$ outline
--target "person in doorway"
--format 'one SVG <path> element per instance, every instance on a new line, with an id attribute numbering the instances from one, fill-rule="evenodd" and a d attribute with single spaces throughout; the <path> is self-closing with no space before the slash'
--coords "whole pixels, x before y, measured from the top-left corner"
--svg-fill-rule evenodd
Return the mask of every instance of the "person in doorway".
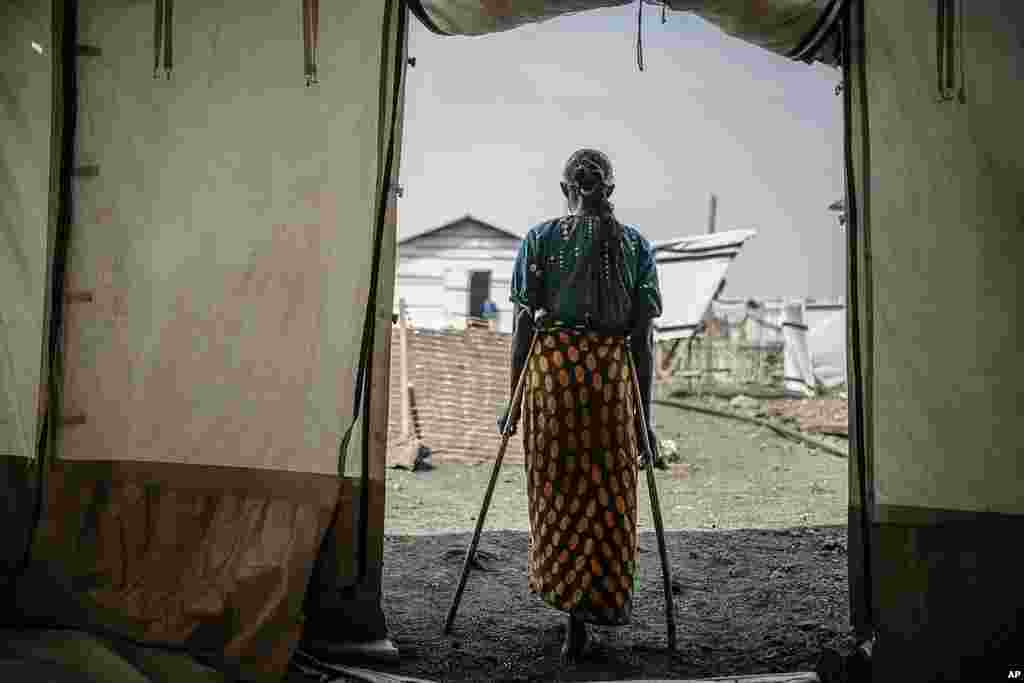
<path id="1" fill-rule="evenodd" d="M 497 324 L 498 310 L 497 306 L 489 297 L 483 304 L 481 313 L 482 317 L 487 323 L 488 327 L 493 330 L 496 329 Z"/>
<path id="2" fill-rule="evenodd" d="M 653 248 L 635 228 L 619 223 L 609 200 L 615 184 L 609 158 L 597 150 L 583 149 L 570 156 L 560 185 L 568 203 L 568 215 L 536 225 L 524 238 L 514 267 L 510 298 L 514 305 L 514 327 L 511 357 L 511 396 L 521 373 L 526 373 L 521 404 L 508 406 L 499 420 L 500 431 L 512 410 L 509 432 L 514 432 L 517 419 L 522 417 L 527 479 L 530 532 L 528 585 L 549 605 L 568 614 L 563 658 L 573 662 L 586 651 L 589 624 L 612 626 L 630 623 L 637 571 L 637 502 L 638 460 L 644 441 L 640 429 L 647 429 L 651 448 L 656 449 L 650 411 L 653 374 L 653 320 L 661 315 L 662 305 Z M 637 371 L 642 415 L 637 412 L 630 355 Z"/>

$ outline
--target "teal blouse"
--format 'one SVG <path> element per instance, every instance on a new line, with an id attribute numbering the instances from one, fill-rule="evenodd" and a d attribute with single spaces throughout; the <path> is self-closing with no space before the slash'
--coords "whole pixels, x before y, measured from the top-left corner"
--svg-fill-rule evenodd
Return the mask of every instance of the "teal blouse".
<path id="1" fill-rule="evenodd" d="M 586 324 L 573 291 L 560 285 L 572 273 L 579 255 L 589 253 L 593 240 L 593 229 L 590 221 L 585 218 L 568 217 L 548 221 L 532 228 L 522 241 L 513 271 L 510 301 L 531 309 L 554 307 L 549 312 L 554 319 L 571 326 Z M 653 247 L 634 227 L 623 225 L 623 236 L 620 244 L 626 289 L 632 294 L 633 321 L 648 320 L 659 317 L 662 311 L 662 302 Z M 544 293 L 556 293 L 552 303 Z"/>

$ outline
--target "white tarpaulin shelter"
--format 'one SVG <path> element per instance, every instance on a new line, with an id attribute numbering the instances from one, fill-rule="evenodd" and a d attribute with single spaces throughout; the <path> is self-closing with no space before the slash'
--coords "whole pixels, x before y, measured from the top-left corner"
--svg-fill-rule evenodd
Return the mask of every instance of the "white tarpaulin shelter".
<path id="1" fill-rule="evenodd" d="M 847 326 L 846 305 L 806 303 L 804 310 L 804 322 L 807 327 L 806 341 L 815 380 L 824 387 L 831 388 L 845 384 L 847 380 Z"/>
<path id="2" fill-rule="evenodd" d="M 818 386 L 832 388 L 846 383 L 846 304 L 841 300 L 804 299 L 798 300 L 719 300 L 712 301 L 711 314 L 727 324 L 730 330 L 742 326 L 746 347 L 757 349 L 782 348 L 787 344 L 784 354 L 790 367 L 785 373 L 787 378 L 793 378 L 807 388 Z M 799 325 L 784 325 L 788 310 Z M 799 314 L 789 309 L 794 303 L 800 307 Z"/>
<path id="3" fill-rule="evenodd" d="M 663 311 L 655 330 L 656 339 L 676 339 L 692 335 L 699 327 L 709 305 L 720 287 L 730 266 L 746 242 L 757 233 L 753 230 L 734 230 L 730 231 L 653 242 L 663 298 Z"/>
<path id="4" fill-rule="evenodd" d="M 803 321 L 803 306 L 800 301 L 787 303 L 784 308 L 784 320 L 782 324 L 784 345 L 784 387 L 787 392 L 799 396 L 810 396 L 814 394 L 816 384 L 807 342 L 807 328 Z"/>

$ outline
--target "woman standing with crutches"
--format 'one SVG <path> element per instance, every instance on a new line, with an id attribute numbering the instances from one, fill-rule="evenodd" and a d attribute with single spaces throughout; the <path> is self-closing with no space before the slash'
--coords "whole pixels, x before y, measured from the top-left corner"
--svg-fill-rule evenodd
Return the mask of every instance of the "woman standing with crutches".
<path id="1" fill-rule="evenodd" d="M 638 454 L 657 443 L 650 427 L 653 366 L 653 319 L 661 315 L 661 300 L 653 249 L 637 230 L 616 221 L 609 198 L 615 188 L 611 165 L 603 153 L 585 148 L 572 155 L 565 167 L 561 184 L 570 214 L 534 227 L 524 239 L 514 269 L 511 298 L 516 305 L 511 366 L 512 396 L 521 373 L 525 372 L 522 402 L 509 408 L 522 411 L 530 526 L 529 587 L 552 607 L 569 613 L 563 657 L 572 661 L 582 655 L 587 642 L 586 624 L 625 625 L 631 620 L 633 593 L 638 573 L 637 538 Z M 670 644 L 675 638 L 670 608 Z"/>

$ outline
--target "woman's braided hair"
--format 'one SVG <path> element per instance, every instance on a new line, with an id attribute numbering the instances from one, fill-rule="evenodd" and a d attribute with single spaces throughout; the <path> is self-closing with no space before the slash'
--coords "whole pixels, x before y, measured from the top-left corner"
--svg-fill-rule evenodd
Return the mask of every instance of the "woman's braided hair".
<path id="1" fill-rule="evenodd" d="M 615 185 L 610 159 L 600 151 L 588 148 L 577 151 L 569 158 L 563 173 L 563 180 L 570 193 L 576 193 L 576 202 L 586 198 L 590 204 L 599 206 L 598 217 L 590 252 L 580 256 L 563 286 L 574 289 L 583 315 L 588 315 L 594 327 L 611 330 L 625 330 L 631 323 L 632 296 L 627 288 L 622 249 L 623 227 L 615 217 L 613 207 L 607 196 Z M 575 215 L 565 220 L 580 220 Z"/>

